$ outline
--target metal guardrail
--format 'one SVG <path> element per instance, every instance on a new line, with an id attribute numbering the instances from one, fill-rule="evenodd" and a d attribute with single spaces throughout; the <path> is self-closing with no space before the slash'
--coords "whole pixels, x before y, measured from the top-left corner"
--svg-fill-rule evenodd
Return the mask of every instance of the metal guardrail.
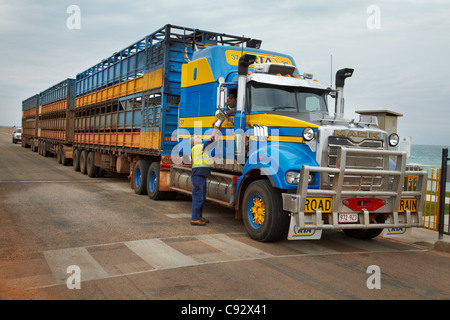
<path id="1" fill-rule="evenodd" d="M 332 229 L 336 230 L 347 229 L 368 229 L 414 227 L 423 227 L 422 210 L 425 198 L 426 180 L 426 172 L 420 171 L 412 171 L 407 174 L 417 177 L 416 190 L 410 191 L 404 190 L 403 185 L 406 169 L 406 153 L 397 151 L 356 149 L 341 147 L 338 151 L 338 157 L 336 168 L 303 166 L 300 174 L 300 178 L 296 194 L 283 193 L 283 209 L 293 213 L 298 229 Z M 356 197 L 375 198 L 384 199 L 383 211 L 389 213 L 384 223 L 374 223 L 373 215 L 379 212 L 371 212 L 364 207 L 360 212 L 358 222 L 349 224 L 339 223 L 338 213 L 354 212 L 343 203 L 345 199 L 351 199 Z M 361 154 L 385 157 L 385 165 L 389 164 L 389 158 L 395 159 L 395 169 L 390 171 L 388 167 L 381 170 L 353 169 L 346 168 L 347 157 L 352 154 Z M 314 213 L 304 213 L 307 197 L 328 197 L 332 199 L 332 207 L 331 214 L 328 214 L 328 223 L 324 223 L 321 209 L 314 209 Z M 311 172 L 335 174 L 332 189 L 308 189 L 308 179 Z M 399 212 L 400 201 L 405 198 L 416 199 L 416 209 L 413 213 L 407 208 Z M 368 187 L 362 183 L 363 178 L 370 177 L 374 178 L 381 176 L 384 182 L 377 188 Z M 356 175 L 361 177 L 361 183 L 358 189 L 346 189 L 346 182 L 349 178 L 353 179 Z"/>
<path id="2" fill-rule="evenodd" d="M 439 214 L 440 190 L 441 172 L 441 168 L 435 166 L 415 165 L 407 166 L 407 172 L 405 176 L 404 190 L 411 191 L 415 189 L 417 182 L 417 176 L 410 175 L 410 171 L 426 171 L 427 175 L 426 192 L 425 200 L 423 210 L 424 228 L 435 231 L 438 231 Z"/>

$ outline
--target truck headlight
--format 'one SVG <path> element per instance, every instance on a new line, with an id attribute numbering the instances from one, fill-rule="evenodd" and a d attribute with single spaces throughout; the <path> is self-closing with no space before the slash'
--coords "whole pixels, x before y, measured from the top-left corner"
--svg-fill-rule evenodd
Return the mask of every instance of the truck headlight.
<path id="1" fill-rule="evenodd" d="M 300 173 L 295 171 L 288 171 L 285 176 L 286 182 L 290 184 L 298 184 L 299 182 Z"/>
<path id="2" fill-rule="evenodd" d="M 293 184 L 298 185 L 300 176 L 300 172 L 294 171 L 287 171 L 285 175 L 286 182 L 289 184 Z M 315 184 L 315 176 L 311 173 L 310 172 L 308 179 L 308 185 L 312 185 Z"/>
<path id="3" fill-rule="evenodd" d="M 304 129 L 302 135 L 304 140 L 306 141 L 310 141 L 314 139 L 315 135 L 315 133 L 313 129 L 309 127 L 308 127 Z"/>
<path id="4" fill-rule="evenodd" d="M 389 137 L 389 146 L 394 147 L 398 145 L 399 141 L 399 137 L 396 133 L 392 133 Z"/>

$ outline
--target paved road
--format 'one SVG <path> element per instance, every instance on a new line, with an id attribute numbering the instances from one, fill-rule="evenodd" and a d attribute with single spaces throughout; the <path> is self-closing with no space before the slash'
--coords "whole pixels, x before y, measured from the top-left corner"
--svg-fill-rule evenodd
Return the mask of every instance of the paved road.
<path id="1" fill-rule="evenodd" d="M 212 221 L 207 227 L 193 227 L 189 223 L 191 205 L 189 197 L 180 197 L 172 201 L 153 201 L 144 196 L 135 195 L 126 177 L 116 175 L 93 179 L 58 164 L 55 158 L 45 158 L 10 142 L 10 136 L 0 132 L 0 299 L 211 299 L 215 300 L 254 299 L 258 300 L 341 299 L 450 299 L 450 254 L 433 251 L 419 242 L 410 244 L 382 238 L 366 241 L 348 238 L 339 232 L 325 232 L 320 241 L 282 241 L 275 243 L 261 243 L 251 240 L 246 234 L 241 221 L 235 220 L 233 211 L 210 203 L 206 205 L 204 215 Z M 377 273 L 368 267 L 374 265 L 381 271 L 379 281 L 373 280 Z M 81 278 L 80 288 L 68 289 L 75 284 L 79 273 Z M 368 289 L 368 284 L 380 284 L 380 289 Z"/>

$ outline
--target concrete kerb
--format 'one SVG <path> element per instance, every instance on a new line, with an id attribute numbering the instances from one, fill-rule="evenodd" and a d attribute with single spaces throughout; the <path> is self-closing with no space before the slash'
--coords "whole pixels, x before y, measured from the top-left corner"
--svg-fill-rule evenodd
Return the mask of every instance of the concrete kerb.
<path id="1" fill-rule="evenodd" d="M 444 240 L 437 240 L 439 241 L 435 242 L 434 247 L 435 250 L 443 252 L 450 253 L 450 241 Z"/>
<path id="2" fill-rule="evenodd" d="M 439 235 L 437 231 L 432 230 L 423 228 L 412 228 L 408 234 L 394 238 L 396 240 L 410 244 L 415 244 L 427 247 L 434 250 L 442 252 L 450 253 L 450 235 L 443 235 L 443 239 L 439 239 Z"/>

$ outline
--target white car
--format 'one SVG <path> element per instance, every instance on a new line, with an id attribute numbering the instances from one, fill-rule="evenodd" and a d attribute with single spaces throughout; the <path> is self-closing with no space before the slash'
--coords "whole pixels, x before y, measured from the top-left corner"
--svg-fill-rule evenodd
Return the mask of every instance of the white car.
<path id="1" fill-rule="evenodd" d="M 21 128 L 16 128 L 13 133 L 12 140 L 12 142 L 16 144 L 19 141 L 21 141 Z"/>

